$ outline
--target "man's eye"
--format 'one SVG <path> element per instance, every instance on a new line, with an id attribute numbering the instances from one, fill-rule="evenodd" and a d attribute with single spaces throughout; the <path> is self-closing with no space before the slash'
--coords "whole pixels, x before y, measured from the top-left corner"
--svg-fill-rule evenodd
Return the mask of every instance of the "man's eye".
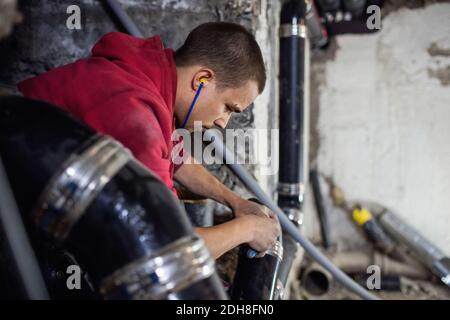
<path id="1" fill-rule="evenodd" d="M 234 111 L 230 106 L 226 105 L 227 112 L 233 113 L 232 112 Z"/>

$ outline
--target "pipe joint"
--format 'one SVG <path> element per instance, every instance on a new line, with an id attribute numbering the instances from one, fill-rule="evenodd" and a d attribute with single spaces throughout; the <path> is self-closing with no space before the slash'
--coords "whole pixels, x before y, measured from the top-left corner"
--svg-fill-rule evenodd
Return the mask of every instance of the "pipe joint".
<path id="1" fill-rule="evenodd" d="M 116 141 L 108 137 L 94 136 L 88 143 L 88 147 L 82 151 L 71 156 L 57 173 L 53 176 L 41 195 L 34 213 L 34 217 L 36 224 L 53 236 L 57 241 L 61 242 L 65 240 L 73 227 L 83 214 L 85 210 L 111 179 L 131 158 L 131 153 Z"/>
<path id="2" fill-rule="evenodd" d="M 156 299 L 163 299 L 169 297 L 171 293 L 178 292 L 186 288 L 193 283 L 206 279 L 213 275 L 215 271 L 214 261 L 212 258 L 203 241 L 199 238 L 184 237 L 173 243 L 164 247 L 159 252 L 133 262 L 115 272 L 110 276 L 103 280 L 101 287 L 101 291 L 104 296 L 110 298 L 120 298 L 124 295 L 128 298 L 141 300 Z"/>
<path id="3" fill-rule="evenodd" d="M 266 251 L 266 253 L 279 259 L 280 263 L 283 259 L 283 246 L 281 241 L 277 240 L 274 244 L 270 249 Z"/>
<path id="4" fill-rule="evenodd" d="M 295 37 L 306 38 L 307 33 L 305 24 L 304 24 L 302 20 L 300 23 L 284 24 L 280 25 L 279 37 L 282 38 Z"/>
<path id="5" fill-rule="evenodd" d="M 277 191 L 280 196 L 297 197 L 299 198 L 300 202 L 303 200 L 305 188 L 304 184 L 300 182 L 301 183 L 287 183 L 279 182 L 277 187 Z"/>

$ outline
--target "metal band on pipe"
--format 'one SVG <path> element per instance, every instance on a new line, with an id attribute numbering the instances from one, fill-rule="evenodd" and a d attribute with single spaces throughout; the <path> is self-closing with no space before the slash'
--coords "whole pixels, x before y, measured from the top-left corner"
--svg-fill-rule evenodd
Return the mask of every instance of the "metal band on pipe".
<path id="1" fill-rule="evenodd" d="M 283 249 L 282 242 L 280 241 L 276 241 L 272 247 L 264 253 L 276 257 L 281 261 L 283 260 Z"/>
<path id="2" fill-rule="evenodd" d="M 93 143 L 81 153 L 72 155 L 59 171 L 54 175 L 44 190 L 39 200 L 34 213 L 36 223 L 54 237 L 57 241 L 61 242 L 65 240 L 71 229 L 84 213 L 86 209 L 109 181 L 131 158 L 131 153 L 118 142 L 108 137 L 102 136 L 103 137 L 96 136 Z"/>
<path id="3" fill-rule="evenodd" d="M 139 300 L 144 300 L 163 299 L 168 298 L 171 293 L 175 293 L 184 289 L 196 282 L 210 277 L 215 272 L 215 263 L 204 243 L 200 238 L 193 238 L 187 237 L 174 242 L 164 247 L 156 253 L 133 262 L 115 272 L 110 276 L 103 280 L 100 291 L 105 298 L 115 297 L 117 292 L 124 294 L 129 298 Z"/>
<path id="4" fill-rule="evenodd" d="M 302 23 L 300 24 L 284 24 L 280 26 L 280 30 L 279 35 L 280 38 L 285 38 L 294 36 L 302 38 L 306 38 L 306 26 Z"/>

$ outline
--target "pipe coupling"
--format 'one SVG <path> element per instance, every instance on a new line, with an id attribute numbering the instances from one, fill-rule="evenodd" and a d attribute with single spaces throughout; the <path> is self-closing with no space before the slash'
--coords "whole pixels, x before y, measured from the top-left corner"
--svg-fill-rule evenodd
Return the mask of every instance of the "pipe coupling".
<path id="1" fill-rule="evenodd" d="M 34 211 L 34 217 L 36 224 L 53 236 L 57 241 L 61 242 L 65 240 L 73 227 L 83 214 L 87 208 L 104 187 L 111 179 L 132 157 L 131 153 L 118 142 L 106 136 L 94 136 L 88 143 L 88 147 L 83 147 L 80 152 L 74 153 L 57 172 L 50 180 L 40 197 L 37 205 Z"/>
<path id="2" fill-rule="evenodd" d="M 184 237 L 164 247 L 151 256 L 147 256 L 133 262 L 118 270 L 103 280 L 100 291 L 105 298 L 122 297 L 138 300 L 149 300 L 170 298 L 170 294 L 183 290 L 193 283 L 209 278 L 215 271 L 215 263 L 204 243 L 199 237 Z"/>
<path id="3" fill-rule="evenodd" d="M 281 241 L 277 240 L 270 249 L 266 251 L 266 254 L 273 256 L 279 259 L 280 263 L 283 259 L 283 246 Z"/>
<path id="4" fill-rule="evenodd" d="M 279 182 L 277 187 L 277 191 L 279 195 L 284 196 L 289 196 L 293 197 L 298 196 L 302 201 L 303 197 L 305 188 L 303 183 L 287 183 Z"/>
<path id="5" fill-rule="evenodd" d="M 279 37 L 281 38 L 294 37 L 306 38 L 306 33 L 307 33 L 305 24 L 304 24 L 302 20 L 301 23 L 296 23 L 296 21 L 291 24 L 284 24 L 280 25 L 279 33 Z"/>

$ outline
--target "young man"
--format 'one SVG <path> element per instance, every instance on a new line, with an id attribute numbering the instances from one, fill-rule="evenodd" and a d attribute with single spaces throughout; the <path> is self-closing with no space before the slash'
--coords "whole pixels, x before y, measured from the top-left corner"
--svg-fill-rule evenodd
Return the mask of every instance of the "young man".
<path id="1" fill-rule="evenodd" d="M 204 128 L 219 127 L 224 128 L 233 112 L 241 112 L 250 105 L 263 90 L 266 78 L 264 64 L 260 49 L 253 36 L 241 26 L 230 23 L 206 23 L 195 28 L 189 35 L 182 47 L 174 53 L 171 49 L 165 49 L 158 35 L 148 39 L 135 38 L 118 32 L 109 33 L 102 37 L 92 50 L 92 56 L 55 69 L 41 75 L 19 83 L 18 88 L 26 96 L 50 102 L 62 108 L 98 131 L 113 137 L 129 148 L 136 158 L 157 175 L 177 195 L 172 183 L 174 179 L 193 193 L 215 200 L 231 208 L 236 218 L 226 223 L 208 228 L 196 228 L 197 232 L 205 241 L 213 256 L 218 257 L 227 251 L 243 243 L 247 243 L 257 251 L 264 252 L 274 243 L 280 231 L 279 223 L 274 214 L 264 207 L 241 198 L 222 184 L 198 163 L 182 165 L 176 169 L 171 161 L 172 142 L 171 136 L 176 124 L 181 125 L 187 116 L 188 110 L 202 80 L 206 81 L 193 111 L 185 128 L 192 131 L 194 121 L 201 121 Z"/>

